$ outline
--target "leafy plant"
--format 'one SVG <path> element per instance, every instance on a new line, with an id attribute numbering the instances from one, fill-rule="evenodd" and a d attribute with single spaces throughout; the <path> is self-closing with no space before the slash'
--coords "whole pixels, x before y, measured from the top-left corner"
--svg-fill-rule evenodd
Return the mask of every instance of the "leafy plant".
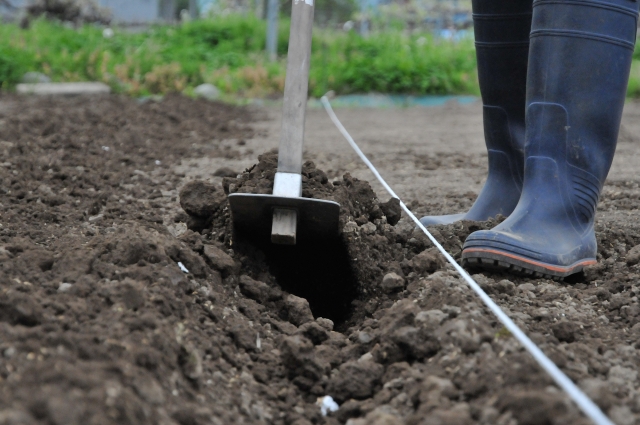
<path id="1" fill-rule="evenodd" d="M 632 64 L 627 94 L 630 97 L 640 97 L 640 61 L 634 60 Z"/>
<path id="2" fill-rule="evenodd" d="M 31 55 L 24 53 L 21 49 L 8 45 L 0 45 L 0 87 L 5 88 L 9 87 L 19 82 L 23 75 L 32 68 L 33 59 Z"/>
<path id="3" fill-rule="evenodd" d="M 0 24 L 0 83 L 4 89 L 13 87 L 27 70 L 43 72 L 55 81 L 104 81 L 117 91 L 136 96 L 177 91 L 191 92 L 194 87 L 204 82 L 215 84 L 226 96 L 257 97 L 281 95 L 284 85 L 290 21 L 282 19 L 279 26 L 278 61 L 269 63 L 264 53 L 266 38 L 266 24 L 252 15 L 228 15 L 224 17 L 192 21 L 178 26 L 154 26 L 139 34 L 117 30 L 112 37 L 104 37 L 101 28 L 89 25 L 73 28 L 41 19 L 34 21 L 27 30 L 12 24 Z M 314 33 L 310 81 L 310 94 L 319 96 L 332 89 L 339 94 L 372 92 L 422 95 L 429 94 L 478 94 L 475 53 L 472 39 L 455 42 L 438 39 L 426 33 L 409 33 L 405 31 L 374 32 L 366 39 L 353 32 L 316 29 Z M 634 64 L 629 89 L 629 95 L 640 96 L 640 66 Z"/>

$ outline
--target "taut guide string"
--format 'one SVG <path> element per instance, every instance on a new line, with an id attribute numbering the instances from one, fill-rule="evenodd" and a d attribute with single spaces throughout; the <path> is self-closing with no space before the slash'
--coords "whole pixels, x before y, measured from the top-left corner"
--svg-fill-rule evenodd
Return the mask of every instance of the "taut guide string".
<path id="1" fill-rule="evenodd" d="M 465 270 L 457 263 L 402 201 L 382 177 L 374 166 L 364 154 L 336 116 L 327 97 L 323 96 L 321 101 L 330 118 L 351 146 L 391 196 L 399 200 L 401 207 L 404 211 L 426 235 L 448 261 L 499 320 L 532 356 L 537 362 L 567 394 L 576 404 L 583 413 L 597 425 L 615 425 L 592 400 L 573 383 L 540 349 L 508 316 L 483 290 Z"/>

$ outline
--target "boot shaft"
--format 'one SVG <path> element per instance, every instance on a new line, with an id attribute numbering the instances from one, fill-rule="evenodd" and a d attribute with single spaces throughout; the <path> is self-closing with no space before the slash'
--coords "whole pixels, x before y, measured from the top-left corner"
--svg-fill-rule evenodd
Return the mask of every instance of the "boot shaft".
<path id="1" fill-rule="evenodd" d="M 525 149 L 526 156 L 550 156 L 559 148 L 548 144 L 561 143 L 565 149 L 568 163 L 591 174 L 597 181 L 599 192 L 612 163 L 625 99 L 637 28 L 638 2 L 633 0 L 536 0 L 533 5 L 529 68 L 527 84 L 527 133 Z M 551 127 L 556 135 L 553 142 L 541 134 L 540 129 Z"/>
<path id="2" fill-rule="evenodd" d="M 484 122 L 485 140 L 489 157 L 489 170 L 488 183 L 483 190 L 506 191 L 505 196 L 480 196 L 479 199 L 487 198 L 487 202 L 496 202 L 496 199 L 514 199 L 502 213 L 512 209 L 517 201 L 522 186 L 525 130 L 525 111 L 527 70 L 529 54 L 529 37 L 532 15 L 532 0 L 474 0 L 472 4 L 479 83 L 484 106 Z M 480 209 L 486 210 L 486 206 Z"/>
<path id="3" fill-rule="evenodd" d="M 524 114 L 526 90 L 527 66 L 529 54 L 529 42 L 532 14 L 532 0 L 473 0 L 473 10 L 474 28 L 479 82 L 484 105 L 499 106 L 506 110 L 510 119 L 515 122 L 524 124 Z"/>

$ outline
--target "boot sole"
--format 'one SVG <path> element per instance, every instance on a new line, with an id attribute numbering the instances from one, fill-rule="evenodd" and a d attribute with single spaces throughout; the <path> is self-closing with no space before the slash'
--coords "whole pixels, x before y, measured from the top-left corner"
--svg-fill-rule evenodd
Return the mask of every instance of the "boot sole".
<path id="1" fill-rule="evenodd" d="M 487 249 L 470 248 L 464 250 L 462 254 L 463 265 L 474 267 L 503 271 L 509 271 L 528 276 L 544 278 L 561 279 L 580 272 L 587 266 L 593 265 L 597 264 L 597 260 L 593 259 L 582 260 L 569 266 L 561 266 L 535 261 L 527 258 L 497 250 Z"/>

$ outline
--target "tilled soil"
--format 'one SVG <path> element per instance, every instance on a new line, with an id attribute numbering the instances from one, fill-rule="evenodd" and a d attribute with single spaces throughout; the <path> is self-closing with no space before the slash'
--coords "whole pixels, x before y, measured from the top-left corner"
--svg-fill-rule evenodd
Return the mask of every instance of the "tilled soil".
<path id="1" fill-rule="evenodd" d="M 273 119 L 266 112 L 174 97 L 146 103 L 119 97 L 58 99 L 0 97 L 0 349 L 0 424 L 228 424 L 232 423 L 307 424 L 494 424 L 507 425 L 588 423 L 457 275 L 405 217 L 399 220 L 398 204 L 372 189 L 361 167 L 327 143 L 325 153 L 310 151 L 303 172 L 303 195 L 341 202 L 341 231 L 338 239 L 281 248 L 233 231 L 225 194 L 235 192 L 270 193 L 275 166 Z M 633 218 L 640 198 L 639 178 L 614 172 L 604 191 L 598 219 L 599 264 L 567 282 L 485 273 L 473 276 L 531 338 L 619 424 L 640 423 L 638 371 L 640 227 Z M 436 180 L 454 171 L 460 183 L 446 197 L 436 185 L 428 196 L 414 196 L 425 183 L 418 178 L 399 184 L 404 199 L 418 213 L 458 212 L 472 204 L 486 157 L 477 150 L 418 152 L 400 140 L 382 147 L 373 138 L 367 141 L 387 171 L 420 169 Z M 456 259 L 469 232 L 494 226 L 498 221 L 433 227 L 433 234 Z M 475 123 L 478 107 L 445 106 L 441 113 Z M 324 416 L 317 401 L 330 395 L 341 408 Z M 621 143 L 622 152 L 637 153 L 633 131 L 625 131 Z M 311 111 L 311 128 L 321 125 L 317 114 Z"/>

